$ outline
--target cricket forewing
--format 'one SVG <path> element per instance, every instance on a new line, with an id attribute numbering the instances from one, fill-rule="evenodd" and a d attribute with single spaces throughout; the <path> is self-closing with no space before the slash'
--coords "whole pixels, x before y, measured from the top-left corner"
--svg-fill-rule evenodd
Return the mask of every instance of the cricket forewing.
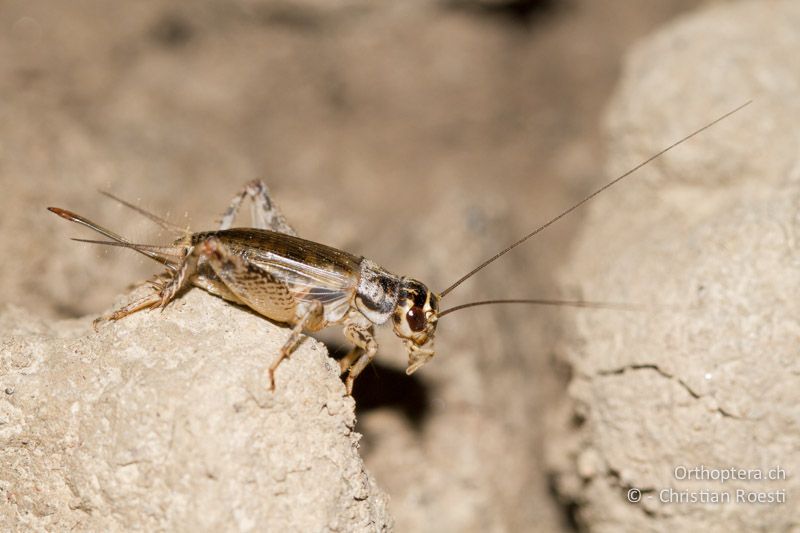
<path id="1" fill-rule="evenodd" d="M 305 328 L 314 332 L 329 324 L 341 322 L 347 313 L 357 289 L 361 258 L 334 248 L 270 230 L 251 228 L 235 228 L 213 232 L 194 233 L 191 237 L 192 248 L 214 239 L 218 244 L 216 253 L 209 255 L 199 254 L 196 278 L 191 280 L 193 284 L 221 283 L 244 303 L 266 317 L 280 322 L 295 323 L 295 308 L 299 305 L 310 307 L 317 302 L 323 306 L 319 320 Z"/>

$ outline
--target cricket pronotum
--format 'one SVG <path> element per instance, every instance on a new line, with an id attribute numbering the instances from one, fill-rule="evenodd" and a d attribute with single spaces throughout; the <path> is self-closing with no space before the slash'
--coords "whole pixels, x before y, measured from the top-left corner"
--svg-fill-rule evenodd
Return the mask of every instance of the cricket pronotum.
<path id="1" fill-rule="evenodd" d="M 144 309 L 163 308 L 181 291 L 193 285 L 232 302 L 246 306 L 269 319 L 291 325 L 293 330 L 268 370 L 269 387 L 274 390 L 276 368 L 298 345 L 303 331 L 316 331 L 335 324 L 342 324 L 345 336 L 354 346 L 340 362 L 342 375 L 346 373 L 346 394 L 352 394 L 354 381 L 373 358 L 378 348 L 374 335 L 374 326 L 391 322 L 394 332 L 404 342 L 408 355 L 407 374 L 412 374 L 434 356 L 433 339 L 440 318 L 459 310 L 480 305 L 515 303 L 603 308 L 615 306 L 597 302 L 523 299 L 477 301 L 440 311 L 440 302 L 465 280 L 642 167 L 748 105 L 748 101 L 673 143 L 606 184 L 480 264 L 438 293 L 415 279 L 394 275 L 368 259 L 298 237 L 274 203 L 265 184 L 258 180 L 249 183 L 234 197 L 217 230 L 192 233 L 107 193 L 109 197 L 146 216 L 163 228 L 183 235 L 171 244 L 162 246 L 132 243 L 121 236 L 81 216 L 61 208 L 47 208 L 61 217 L 88 227 L 110 239 L 106 241 L 75 239 L 79 241 L 130 248 L 166 265 L 166 271 L 151 281 L 152 292 L 95 321 L 113 321 Z M 252 201 L 252 228 L 232 228 L 235 217 L 246 196 Z"/>

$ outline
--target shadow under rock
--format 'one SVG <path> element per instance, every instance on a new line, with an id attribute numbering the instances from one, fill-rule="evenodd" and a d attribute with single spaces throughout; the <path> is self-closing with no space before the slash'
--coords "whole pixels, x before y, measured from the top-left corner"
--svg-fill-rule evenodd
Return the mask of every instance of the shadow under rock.
<path id="1" fill-rule="evenodd" d="M 431 407 L 429 386 L 420 378 L 416 375 L 408 376 L 404 371 L 395 369 L 380 363 L 380 353 L 373 360 L 372 364 L 363 371 L 355 382 L 353 393 L 357 415 L 381 408 L 393 409 L 403 414 L 415 431 L 420 430 L 428 417 Z M 330 354 L 337 360 L 342 357 L 349 351 L 349 347 L 343 344 L 325 342 Z"/>

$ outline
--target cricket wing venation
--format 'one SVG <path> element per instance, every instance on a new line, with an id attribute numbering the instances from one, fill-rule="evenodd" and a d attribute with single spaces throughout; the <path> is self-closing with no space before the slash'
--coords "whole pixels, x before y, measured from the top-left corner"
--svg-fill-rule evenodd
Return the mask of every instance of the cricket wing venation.
<path id="1" fill-rule="evenodd" d="M 273 253 L 269 253 L 253 261 L 253 264 L 283 284 L 298 304 L 302 302 L 309 303 L 316 301 L 323 303 L 325 321 L 331 323 L 340 321 L 344 316 L 349 308 L 356 289 L 357 281 L 356 277 L 342 273 L 324 269 L 308 264 L 299 262 Z"/>

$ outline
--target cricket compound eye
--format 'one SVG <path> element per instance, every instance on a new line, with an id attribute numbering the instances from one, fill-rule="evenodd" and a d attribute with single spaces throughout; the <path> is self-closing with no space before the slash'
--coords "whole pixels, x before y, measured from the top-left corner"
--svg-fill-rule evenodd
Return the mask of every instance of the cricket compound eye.
<path id="1" fill-rule="evenodd" d="M 414 332 L 418 332 L 423 330 L 426 328 L 427 322 L 423 308 L 418 306 L 412 306 L 406 314 L 406 320 L 410 329 Z"/>

